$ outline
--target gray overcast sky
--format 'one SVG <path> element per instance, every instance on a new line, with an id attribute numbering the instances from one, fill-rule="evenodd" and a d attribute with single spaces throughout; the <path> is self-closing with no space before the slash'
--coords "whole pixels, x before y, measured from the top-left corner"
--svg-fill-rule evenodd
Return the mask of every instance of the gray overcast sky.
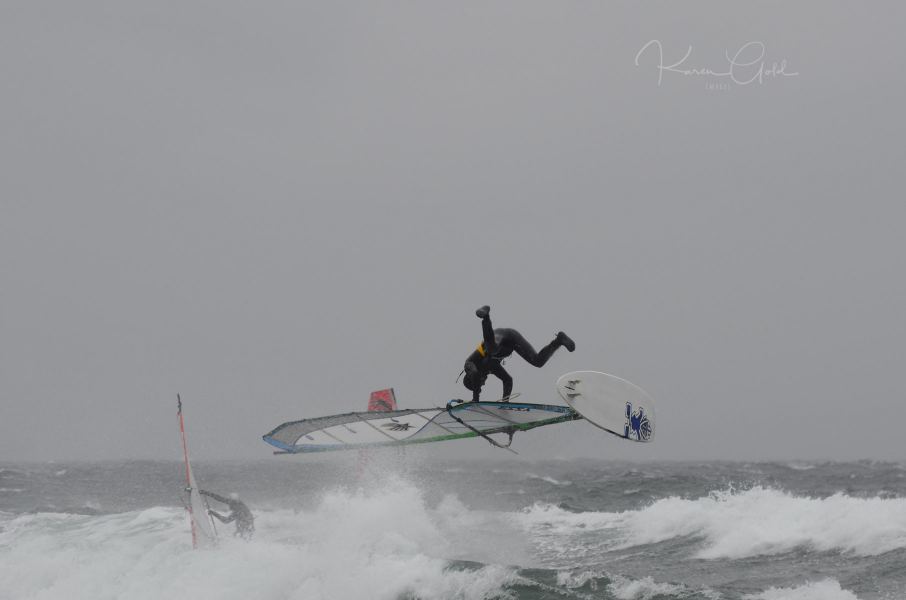
<path id="1" fill-rule="evenodd" d="M 577 341 L 577 353 L 560 353 L 541 371 L 513 358 L 507 365 L 526 401 L 556 401 L 555 378 L 569 369 L 614 372 L 648 389 L 658 405 L 658 440 L 649 446 L 623 443 L 581 422 L 516 436 L 522 456 L 645 458 L 903 458 L 906 261 L 903 196 L 906 8 L 902 2 L 496 2 L 181 2 L 2 2 L 0 19 L 0 460 L 139 457 L 176 458 L 175 393 L 186 399 L 192 449 L 199 459 L 269 456 L 259 436 L 285 420 L 364 409 L 369 390 L 393 385 L 404 407 L 433 406 L 468 393 L 453 381 L 481 335 L 473 309 L 489 302 L 496 325 L 517 327 L 539 348 L 560 328 Z M 660 87 L 653 48 L 634 63 L 638 50 L 656 38 L 668 65 L 694 47 L 683 68 L 726 70 L 726 56 L 751 41 L 764 42 L 766 68 L 786 58 L 791 75 L 742 86 L 720 78 L 664 72 Z M 435 444 L 435 455 L 500 457 L 482 441 Z"/>

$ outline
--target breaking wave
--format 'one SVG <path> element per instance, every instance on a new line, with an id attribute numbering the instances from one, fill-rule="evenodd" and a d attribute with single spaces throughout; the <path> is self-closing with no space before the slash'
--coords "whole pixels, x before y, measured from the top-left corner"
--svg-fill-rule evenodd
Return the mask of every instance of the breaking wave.
<path id="1" fill-rule="evenodd" d="M 842 588 L 836 580 L 829 579 L 814 583 L 807 583 L 799 587 L 787 588 L 777 588 L 773 587 L 760 594 L 748 596 L 746 600 L 858 600 L 857 596 L 851 592 Z"/>
<path id="2" fill-rule="evenodd" d="M 696 499 L 666 498 L 640 509 L 621 512 L 571 512 L 550 504 L 537 504 L 522 511 L 504 512 L 470 509 L 454 495 L 436 497 L 431 506 L 418 486 L 394 478 L 371 490 L 336 488 L 308 501 L 307 507 L 256 510 L 256 538 L 248 543 L 233 538 L 228 528 L 221 527 L 222 544 L 215 550 L 193 551 L 184 510 L 170 506 L 110 514 L 36 513 L 0 513 L 0 600 L 93 599 L 101 598 L 223 600 L 277 599 L 482 600 L 547 597 L 647 600 L 658 598 L 718 598 L 717 591 L 650 576 L 629 576 L 599 570 L 608 560 L 605 552 L 688 537 L 688 554 L 704 558 L 734 558 L 781 553 L 800 547 L 870 556 L 906 546 L 906 498 L 855 498 L 841 494 L 823 498 L 803 497 L 768 488 L 720 492 Z M 832 578 L 795 587 L 771 588 L 747 600 L 859 600 Z"/>
<path id="3" fill-rule="evenodd" d="M 804 497 L 765 487 L 756 487 L 743 491 L 719 491 L 698 499 L 674 497 L 659 500 L 640 510 L 620 512 L 571 512 L 550 504 L 537 504 L 516 515 L 516 521 L 537 536 L 548 538 L 562 538 L 571 534 L 586 536 L 596 532 L 597 542 L 612 550 L 688 537 L 700 542 L 695 557 L 704 559 L 737 558 L 785 553 L 798 548 L 827 552 L 834 551 L 862 556 L 873 556 L 906 547 L 906 499 L 885 497 L 857 498 L 840 493 L 824 498 Z"/>
<path id="4" fill-rule="evenodd" d="M 163 507 L 101 516 L 57 513 L 0 514 L 0 600 L 18 600 L 124 598 L 139 600 L 165 598 L 201 600 L 212 599 L 385 599 L 410 598 L 475 600 L 508 596 L 507 586 L 518 580 L 518 569 L 494 564 L 477 564 L 462 569 L 448 559 L 460 552 L 457 545 L 466 545 L 463 536 L 474 537 L 468 545 L 473 551 L 476 538 L 486 550 L 486 559 L 509 551 L 490 535 L 484 537 L 467 518 L 481 519 L 468 513 L 454 525 L 441 514 L 458 507 L 456 498 L 445 499 L 435 510 L 427 507 L 418 489 L 405 483 L 373 493 L 338 490 L 325 494 L 311 510 L 278 510 L 256 513 L 256 538 L 248 543 L 232 538 L 228 529 L 221 528 L 221 545 L 215 550 L 192 551 L 187 521 L 182 509 Z"/>

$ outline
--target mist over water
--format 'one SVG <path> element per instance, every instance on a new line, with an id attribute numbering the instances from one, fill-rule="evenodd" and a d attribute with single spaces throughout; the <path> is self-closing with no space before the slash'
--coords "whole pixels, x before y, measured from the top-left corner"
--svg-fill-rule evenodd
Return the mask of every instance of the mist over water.
<path id="1" fill-rule="evenodd" d="M 381 599 L 588 598 L 629 599 L 681 598 L 866 600 L 904 598 L 906 575 L 906 465 L 895 463 L 709 463 L 501 462 L 429 461 L 417 452 L 382 452 L 367 459 L 351 454 L 319 460 L 290 458 L 256 462 L 198 463 L 199 485 L 222 493 L 237 492 L 255 513 L 257 534 L 250 543 L 231 537 L 232 525 L 218 525 L 222 542 L 216 550 L 193 551 L 185 513 L 180 504 L 181 466 L 172 462 L 7 464 L 0 467 L 0 598 L 40 600 L 56 598 Z"/>

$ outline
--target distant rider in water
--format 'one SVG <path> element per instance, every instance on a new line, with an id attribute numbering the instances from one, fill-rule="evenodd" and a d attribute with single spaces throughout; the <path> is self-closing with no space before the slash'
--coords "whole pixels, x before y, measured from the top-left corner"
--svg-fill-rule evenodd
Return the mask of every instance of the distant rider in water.
<path id="1" fill-rule="evenodd" d="M 508 401 L 512 391 L 513 379 L 502 366 L 502 360 L 515 352 L 530 364 L 536 367 L 542 367 L 559 347 L 564 347 L 570 352 L 575 351 L 575 343 L 562 331 L 556 334 L 556 338 L 537 353 L 531 345 L 517 330 L 509 328 L 493 329 L 489 315 L 490 307 L 484 306 L 476 310 L 476 314 L 482 321 L 483 340 L 465 362 L 463 382 L 466 388 L 473 392 L 473 403 L 479 400 L 481 390 L 489 373 L 494 375 L 503 382 L 503 401 Z"/>
<path id="2" fill-rule="evenodd" d="M 234 534 L 247 540 L 251 538 L 254 531 L 254 518 L 248 507 L 240 500 L 236 494 L 231 494 L 230 498 L 225 497 L 215 493 L 204 490 L 199 490 L 199 493 L 216 501 L 227 505 L 230 511 L 229 516 L 224 516 L 212 510 L 208 509 L 208 514 L 216 518 L 223 523 L 229 523 L 235 520 L 236 526 L 236 530 Z"/>

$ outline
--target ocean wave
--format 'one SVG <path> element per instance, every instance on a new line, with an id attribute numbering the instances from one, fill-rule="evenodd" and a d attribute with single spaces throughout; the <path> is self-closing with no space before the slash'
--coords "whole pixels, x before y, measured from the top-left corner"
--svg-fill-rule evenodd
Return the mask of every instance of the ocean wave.
<path id="1" fill-rule="evenodd" d="M 491 516 L 467 510 L 452 496 L 433 508 L 426 504 L 418 488 L 394 481 L 381 490 L 371 492 L 335 490 L 324 494 L 315 506 L 305 509 L 256 511 L 256 536 L 248 543 L 232 538 L 229 527 L 220 527 L 221 543 L 215 551 L 193 551 L 184 510 L 166 507 L 97 516 L 53 513 L 0 515 L 0 548 L 4 548 L 0 569 L 0 600 L 31 600 L 66 597 L 74 600 L 103 598 L 221 600 L 282 598 L 292 600 L 372 598 L 382 600 L 404 598 L 473 600 L 509 597 L 508 587 L 519 580 L 518 569 L 489 562 L 459 568 L 448 558 L 466 550 L 472 556 L 509 557 L 508 549 L 494 541 Z M 475 539 L 479 539 L 484 551 L 475 553 Z"/>
<path id="2" fill-rule="evenodd" d="M 798 461 L 793 461 L 784 464 L 784 466 L 790 469 L 798 471 L 806 471 L 815 469 L 817 465 L 810 463 Z"/>
<path id="3" fill-rule="evenodd" d="M 568 486 L 573 484 L 569 481 L 561 481 L 549 476 L 543 476 L 537 475 L 533 473 L 527 473 L 525 477 L 528 479 L 533 479 L 546 482 L 547 483 L 558 486 Z"/>
<path id="4" fill-rule="evenodd" d="M 614 575 L 592 570 L 586 570 L 577 572 L 561 571 L 557 573 L 557 582 L 560 587 L 573 590 L 586 587 L 592 591 L 599 591 L 603 583 L 609 593 L 618 600 L 649 600 L 657 596 L 664 597 L 680 597 L 688 594 L 688 588 L 681 584 L 675 584 L 663 582 L 655 582 L 653 578 L 649 576 L 639 579 L 634 579 L 620 575 Z"/>
<path id="5" fill-rule="evenodd" d="M 597 533 L 594 543 L 609 551 L 685 537 L 700 540 L 701 546 L 695 556 L 703 559 L 736 558 L 787 553 L 797 548 L 805 548 L 816 551 L 836 551 L 862 556 L 871 556 L 906 547 L 906 499 L 881 497 L 857 498 L 840 493 L 826 498 L 805 497 L 770 488 L 755 487 L 744 491 L 719 491 L 697 499 L 672 497 L 659 500 L 642 509 L 622 512 L 570 512 L 549 504 L 536 504 L 515 515 L 514 519 L 530 532 L 547 540 L 557 537 L 556 543 L 568 548 L 570 535 L 588 537 L 588 533 Z"/>
<path id="6" fill-rule="evenodd" d="M 836 580 L 829 579 L 814 583 L 807 583 L 799 587 L 787 588 L 772 588 L 760 594 L 747 596 L 746 600 L 859 600 L 855 594 L 842 588 Z"/>
<path id="7" fill-rule="evenodd" d="M 608 587 L 610 592 L 619 600 L 650 600 L 655 597 L 672 596 L 680 597 L 689 594 L 686 586 L 680 584 L 662 583 L 655 582 L 650 576 L 639 579 L 631 579 L 626 577 L 616 576 Z"/>
<path id="8" fill-rule="evenodd" d="M 594 593 L 594 597 L 600 597 L 600 592 L 604 590 L 617 600 L 651 600 L 655 598 L 704 598 L 712 600 L 717 600 L 722 597 L 719 593 L 709 588 L 695 589 L 681 583 L 657 582 L 650 576 L 639 578 L 633 578 L 618 574 L 614 575 L 598 570 L 582 570 L 576 571 L 562 570 L 557 572 L 557 586 L 563 590 L 587 590 Z"/>

